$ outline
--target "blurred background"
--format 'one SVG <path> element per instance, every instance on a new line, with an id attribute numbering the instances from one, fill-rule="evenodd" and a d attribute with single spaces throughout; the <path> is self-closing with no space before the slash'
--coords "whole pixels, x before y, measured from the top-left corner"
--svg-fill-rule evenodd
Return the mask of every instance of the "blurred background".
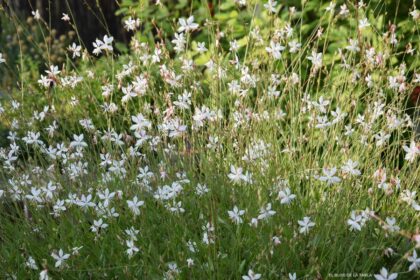
<path id="1" fill-rule="evenodd" d="M 187 16 L 191 10 L 196 10 L 204 6 L 203 4 L 207 5 L 212 16 L 214 16 L 215 12 L 228 15 L 231 13 L 225 9 L 228 2 L 235 2 L 227 0 L 162 0 L 158 1 L 154 0 L 0 0 L 0 4 L 7 10 L 12 10 L 23 20 L 32 15 L 32 11 L 38 10 L 42 18 L 48 22 L 57 32 L 57 36 L 64 34 L 72 29 L 61 19 L 64 13 L 71 15 L 78 20 L 74 21 L 79 31 L 80 37 L 86 42 L 90 42 L 94 41 L 96 37 L 106 33 L 111 34 L 119 41 L 127 43 L 129 37 L 123 27 L 123 13 L 129 11 L 134 15 L 141 14 L 143 18 L 153 19 L 154 18 L 159 19 L 161 17 L 157 13 L 159 7 L 163 7 L 166 12 L 161 15 L 174 17 L 182 15 Z M 400 19 L 406 18 L 413 2 L 409 0 L 400 1 L 395 0 L 364 1 L 379 11 L 386 4 L 389 17 L 389 20 Z M 285 8 L 294 6 L 299 10 L 305 1 L 299 0 L 283 0 L 278 2 Z M 318 8 L 331 1 L 315 0 L 308 0 L 309 6 Z M 341 2 L 351 6 L 360 0 L 355 1 L 337 1 L 337 9 Z M 317 14 L 315 10 L 311 15 L 315 18 Z M 249 4 L 257 1 L 248 0 Z M 233 10 L 237 7 L 231 6 Z M 155 5 L 160 2 L 162 5 Z"/>
<path id="2" fill-rule="evenodd" d="M 92 42 L 106 34 L 113 36 L 115 40 L 115 50 L 117 54 L 128 53 L 130 39 L 133 34 L 140 41 L 151 43 L 166 41 L 168 49 L 171 49 L 170 43 L 177 28 L 177 18 L 188 17 L 194 11 L 195 21 L 202 24 L 208 20 L 218 28 L 225 30 L 228 35 L 226 39 L 240 39 L 248 35 L 251 19 L 250 13 L 244 11 L 255 10 L 257 17 L 267 0 L 247 0 L 247 7 L 242 7 L 233 0 L 72 0 L 0 0 L 0 50 L 8 61 L 8 68 L 0 69 L 0 88 L 9 87 L 17 82 L 18 66 L 13 63 L 24 59 L 26 68 L 24 73 L 36 73 L 47 64 L 61 65 L 68 59 L 67 47 L 74 41 L 88 51 L 92 52 Z M 364 0 L 367 5 L 366 13 L 370 21 L 378 26 L 375 36 L 379 37 L 390 29 L 392 24 L 396 24 L 402 52 L 407 45 L 419 40 L 412 37 L 412 24 L 409 19 L 409 12 L 414 6 L 416 0 Z M 296 7 L 296 18 L 285 17 L 279 18 L 283 23 L 302 24 L 302 40 L 306 40 L 317 27 L 320 18 L 325 15 L 325 9 L 331 1 L 319 0 L 280 0 L 278 6 L 283 10 L 288 10 L 292 7 Z M 339 33 L 329 35 L 329 51 L 333 51 L 342 46 L 335 44 L 335 38 L 338 43 L 343 36 L 352 37 L 357 23 L 342 19 L 337 20 L 342 27 Z M 141 19 L 140 29 L 134 34 L 127 32 L 124 28 L 124 20 L 130 17 Z M 360 1 L 337 0 L 335 9 L 337 15 L 341 5 L 346 4 L 352 14 Z M 204 29 L 191 35 L 194 39 L 205 41 L 209 38 Z M 38 9 L 41 20 L 35 21 L 32 13 Z M 63 13 L 69 14 L 70 22 L 62 21 Z M 305 3 L 304 13 L 301 12 L 302 3 Z M 325 29 L 327 26 L 321 23 L 321 27 Z M 21 52 L 26 54 L 22 59 Z"/>
<path id="3" fill-rule="evenodd" d="M 71 14 L 77 20 L 73 22 L 76 26 L 83 41 L 88 42 L 94 41 L 98 34 L 112 34 L 117 40 L 126 42 L 128 39 L 124 30 L 122 22 L 122 16 L 115 16 L 119 6 L 118 1 L 110 0 L 33 0 L 0 0 L 0 2 L 7 11 L 13 11 L 22 21 L 32 15 L 32 11 L 38 10 L 41 17 L 45 20 L 57 31 L 56 35 L 59 36 L 68 32 L 73 28 L 62 19 L 63 13 L 67 13 L 71 18 Z"/>

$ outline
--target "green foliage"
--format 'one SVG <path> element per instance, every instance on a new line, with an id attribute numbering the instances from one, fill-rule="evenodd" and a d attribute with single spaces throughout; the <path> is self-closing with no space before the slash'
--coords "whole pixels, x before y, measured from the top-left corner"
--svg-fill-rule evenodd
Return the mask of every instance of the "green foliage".
<path id="1" fill-rule="evenodd" d="M 419 272 L 409 268 L 412 263 L 408 258 L 418 251 L 419 198 L 417 194 L 420 172 L 418 144 L 407 109 L 409 95 L 418 82 L 418 20 L 408 15 L 405 2 L 396 7 L 393 1 L 370 1 L 367 7 L 357 9 L 348 0 L 349 16 L 339 16 L 339 6 L 345 1 L 338 1 L 334 13 L 327 12 L 330 3 L 321 1 L 280 1 L 275 14 L 270 14 L 261 1 L 249 0 L 244 8 L 229 0 L 210 8 L 207 1 L 162 1 L 162 7 L 145 0 L 122 0 L 118 14 L 142 20 L 128 47 L 116 42 L 95 55 L 81 49 L 81 57 L 71 57 L 66 39 L 58 47 L 39 47 L 54 36 L 42 23 L 13 21 L 5 30 L 10 33 L 17 26 L 22 37 L 33 29 L 34 39 L 20 42 L 38 47 L 35 55 L 28 49 L 15 49 L 16 40 L 5 52 L 7 68 L 18 64 L 12 88 L 0 103 L 1 141 L 0 158 L 0 276 L 37 279 L 43 271 L 54 279 L 244 279 L 253 272 L 262 274 L 263 279 L 287 279 L 295 271 L 298 279 L 329 279 L 334 273 L 376 274 L 384 267 L 390 272 L 398 272 L 399 279 L 415 279 Z M 175 41 L 180 19 L 191 15 L 199 25 L 197 29 L 183 32 L 185 42 L 180 48 Z M 59 249 L 69 256 L 57 264 Z M 145 203 L 135 212 L 134 197 Z M 127 231 L 132 227 L 139 230 L 134 239 Z M 358 28 L 365 16 L 371 26 Z M 208 51 L 198 51 L 198 44 L 204 42 Z M 304 231 L 305 217 L 314 223 Z M 416 51 L 413 55 L 406 50 L 409 43 Z M 100 218 L 108 226 L 97 229 Z M 139 251 L 130 253 L 130 241 Z M 396 23 L 396 33 L 391 30 L 389 22 Z M 37 268 L 27 265 L 31 257 Z M 293 43 L 302 43 L 293 51 Z M 398 42 L 391 43 L 394 33 Z"/>

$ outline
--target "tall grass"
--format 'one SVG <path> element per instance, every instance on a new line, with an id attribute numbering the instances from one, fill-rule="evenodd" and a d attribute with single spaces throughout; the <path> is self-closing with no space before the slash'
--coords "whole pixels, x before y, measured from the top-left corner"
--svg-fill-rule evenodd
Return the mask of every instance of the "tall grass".
<path id="1" fill-rule="evenodd" d="M 47 64 L 33 79 L 22 70 L 18 85 L 1 101 L 0 120 L 7 129 L 7 144 L 1 149 L 0 226 L 0 266 L 4 278 L 121 279 L 259 279 L 326 279 L 340 277 L 391 279 L 416 279 L 420 265 L 416 249 L 420 245 L 418 192 L 419 182 L 419 143 L 412 128 L 418 120 L 412 118 L 413 105 L 407 99 L 418 82 L 419 15 L 414 12 L 407 16 L 411 29 L 413 51 L 399 44 L 398 22 L 393 28 L 379 14 L 374 18 L 375 2 L 364 5 L 325 4 L 319 8 L 326 12 L 319 18 L 309 34 L 301 11 L 281 7 L 273 1 L 236 1 L 236 9 L 249 12 L 248 32 L 240 38 L 235 37 L 235 25 L 222 31 L 216 19 L 195 23 L 194 10 L 185 19 L 171 18 L 175 35 L 167 40 L 156 22 L 156 42 L 139 41 L 138 34 L 133 35 L 129 53 L 116 54 L 111 35 L 99 34 L 92 51 L 68 49 L 62 65 Z M 131 16 L 133 21 L 126 21 L 127 29 L 142 29 Z M 15 63 L 6 59 L 1 68 Z M 21 62 L 29 54 L 20 52 Z"/>

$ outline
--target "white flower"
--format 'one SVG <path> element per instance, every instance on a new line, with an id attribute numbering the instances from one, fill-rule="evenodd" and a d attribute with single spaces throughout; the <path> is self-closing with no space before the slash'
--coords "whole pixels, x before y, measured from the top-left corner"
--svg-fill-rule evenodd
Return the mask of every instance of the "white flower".
<path id="1" fill-rule="evenodd" d="M 108 227 L 108 224 L 104 223 L 101 217 L 99 220 L 95 220 L 93 221 L 93 225 L 91 227 L 91 231 L 97 233 L 100 231 L 98 230 L 104 229 Z"/>
<path id="2" fill-rule="evenodd" d="M 237 52 L 238 48 L 239 50 L 239 45 L 237 41 L 238 40 L 232 40 L 234 41 L 230 41 L 229 44 L 230 46 L 229 51 L 233 52 Z"/>
<path id="3" fill-rule="evenodd" d="M 267 10 L 269 14 L 274 13 L 276 12 L 276 8 L 277 2 L 276 2 L 272 0 L 268 0 L 268 1 L 264 6 Z"/>
<path id="4" fill-rule="evenodd" d="M 209 191 L 208 187 L 204 184 L 203 185 L 201 184 L 197 184 L 195 191 L 198 196 L 202 196 L 207 193 L 209 192 Z"/>
<path id="5" fill-rule="evenodd" d="M 391 136 L 391 135 L 384 132 L 385 131 L 380 131 L 378 134 L 374 135 L 374 137 L 377 141 L 376 142 L 376 146 L 379 147 L 383 146 L 388 140 Z"/>
<path id="6" fill-rule="evenodd" d="M 131 117 L 133 123 L 135 123 L 129 128 L 132 130 L 139 132 L 143 130 L 143 128 L 150 128 L 151 126 L 151 122 L 146 119 L 140 112 L 138 115 L 134 116 Z"/>
<path id="7" fill-rule="evenodd" d="M 139 248 L 135 246 L 134 241 L 130 239 L 131 240 L 126 240 L 126 244 L 128 248 L 126 251 L 129 258 L 131 258 L 135 253 L 139 251 Z"/>
<path id="8" fill-rule="evenodd" d="M 322 65 L 322 53 L 318 53 L 314 50 L 313 50 L 311 55 L 306 58 L 311 61 L 315 69 L 317 69 L 321 67 Z"/>
<path id="9" fill-rule="evenodd" d="M 395 253 L 395 252 L 392 248 L 388 247 L 390 248 L 386 248 L 384 251 L 384 254 L 388 257 L 390 257 L 394 255 Z"/>
<path id="10" fill-rule="evenodd" d="M 113 37 L 108 37 L 106 34 L 103 38 L 103 41 L 96 39 L 95 42 L 92 43 L 94 47 L 93 54 L 97 55 L 101 54 L 103 50 L 111 52 L 113 51 L 112 43 L 113 41 Z"/>
<path id="11" fill-rule="evenodd" d="M 194 23 L 194 16 L 191 16 L 186 19 L 185 18 L 181 18 L 179 19 L 179 23 L 180 27 L 178 28 L 178 32 L 188 32 L 196 29 L 200 26 L 196 23 Z"/>
<path id="12" fill-rule="evenodd" d="M 0 64 L 5 62 L 6 61 L 3 57 L 3 55 L 4 54 L 0 53 Z"/>
<path id="13" fill-rule="evenodd" d="M 302 219 L 304 220 L 299 220 L 298 223 L 300 226 L 299 232 L 305 234 L 307 234 L 309 232 L 310 228 L 315 226 L 315 223 L 310 220 L 310 217 L 306 217 L 306 216 Z"/>
<path id="14" fill-rule="evenodd" d="M 198 42 L 197 44 L 197 48 L 196 48 L 199 53 L 203 53 L 207 51 L 208 50 L 205 45 L 205 42 Z"/>
<path id="15" fill-rule="evenodd" d="M 319 179 L 321 181 L 327 182 L 327 184 L 328 186 L 336 183 L 338 183 L 342 180 L 339 177 L 335 176 L 334 176 L 337 170 L 334 166 L 333 168 L 329 169 L 327 168 L 323 168 L 323 172 L 324 176 L 320 176 Z"/>
<path id="16" fill-rule="evenodd" d="M 416 250 L 413 250 L 413 254 L 406 259 L 411 263 L 409 267 L 409 271 L 416 270 L 418 270 L 420 267 L 420 258 L 418 258 Z"/>
<path id="17" fill-rule="evenodd" d="M 245 210 L 239 210 L 237 206 L 234 206 L 233 210 L 232 211 L 228 211 L 228 214 L 230 218 L 234 223 L 239 224 L 243 222 L 243 221 L 241 217 L 243 214 L 244 216 Z"/>
<path id="18" fill-rule="evenodd" d="M 64 13 L 61 14 L 63 15 L 61 19 L 64 21 L 70 21 L 70 18 L 68 14 Z"/>
<path id="19" fill-rule="evenodd" d="M 184 207 L 183 209 L 182 206 L 182 201 L 176 202 L 175 200 L 172 204 L 168 204 L 167 207 L 168 210 L 174 213 L 184 213 L 185 211 Z"/>
<path id="20" fill-rule="evenodd" d="M 325 98 L 322 96 L 320 96 L 318 100 L 319 101 L 313 101 L 312 104 L 315 107 L 322 113 L 327 113 L 327 109 L 326 108 L 330 103 L 331 102 L 327 99 L 323 99 Z"/>
<path id="21" fill-rule="evenodd" d="M 404 151 L 407 153 L 405 157 L 405 160 L 409 161 L 411 163 L 413 162 L 418 154 L 420 154 L 420 149 L 413 140 L 412 142 L 411 140 L 410 146 L 411 147 L 409 147 L 405 145 L 403 147 Z"/>
<path id="22" fill-rule="evenodd" d="M 134 92 L 133 87 L 130 83 L 127 87 L 122 87 L 122 91 L 124 95 L 121 100 L 123 104 L 124 103 L 125 103 L 132 99 L 132 98 L 137 96 L 137 93 Z"/>
<path id="23" fill-rule="evenodd" d="M 194 253 L 198 252 L 198 250 L 196 242 L 194 242 L 190 240 L 187 242 L 187 246 L 190 252 Z"/>
<path id="24" fill-rule="evenodd" d="M 288 45 L 290 49 L 289 48 L 290 53 L 296 53 L 301 47 L 301 43 L 300 43 L 296 40 L 294 40 L 290 42 L 289 41 Z"/>
<path id="25" fill-rule="evenodd" d="M 414 20 L 418 20 L 420 18 L 420 14 L 419 10 L 415 9 L 414 10 L 410 12 L 410 14 Z"/>
<path id="26" fill-rule="evenodd" d="M 104 201 L 103 204 L 106 208 L 109 204 L 110 200 L 112 200 L 114 198 L 115 194 L 115 192 L 110 192 L 108 188 L 102 193 L 103 192 L 98 192 L 98 195 L 100 199 Z"/>
<path id="27" fill-rule="evenodd" d="M 261 274 L 258 274 L 254 273 L 251 269 L 249 270 L 247 275 L 243 276 L 242 277 L 243 280 L 257 280 L 261 278 Z"/>
<path id="28" fill-rule="evenodd" d="M 185 261 L 187 261 L 187 265 L 190 269 L 193 265 L 194 267 L 194 260 L 190 258 L 189 258 Z"/>
<path id="29" fill-rule="evenodd" d="M 276 211 L 271 210 L 271 203 L 268 203 L 266 207 L 262 207 L 260 211 L 260 215 L 257 218 L 260 220 L 265 220 L 274 215 L 275 215 Z"/>
<path id="30" fill-rule="evenodd" d="M 347 224 L 350 226 L 350 230 L 352 231 L 354 230 L 361 231 L 362 216 L 360 215 L 356 215 L 355 211 L 352 211 L 350 219 L 347 220 Z"/>
<path id="31" fill-rule="evenodd" d="M 400 230 L 400 228 L 397 224 L 396 226 L 396 219 L 393 217 L 387 217 L 385 220 L 386 223 L 383 226 L 384 229 L 389 231 L 392 232 L 396 232 Z"/>
<path id="32" fill-rule="evenodd" d="M 344 4 L 340 6 L 340 10 L 339 14 L 340 16 L 344 16 L 344 17 L 348 15 L 349 13 L 349 11 L 346 5 L 347 4 Z"/>
<path id="33" fill-rule="evenodd" d="M 27 136 L 23 137 L 22 140 L 25 141 L 26 144 L 40 145 L 44 145 L 43 144 L 42 140 L 38 139 L 40 138 L 40 134 L 41 133 L 37 132 L 28 131 Z"/>
<path id="34" fill-rule="evenodd" d="M 60 267 L 70 256 L 70 254 L 65 254 L 61 248 L 58 253 L 59 254 L 53 253 L 50 255 L 55 259 L 56 263 L 55 262 L 55 267 Z"/>
<path id="35" fill-rule="evenodd" d="M 180 271 L 176 263 L 174 262 L 170 262 L 172 263 L 168 263 L 168 268 L 170 273 L 168 274 L 176 275 L 180 273 Z"/>
<path id="36" fill-rule="evenodd" d="M 35 270 L 38 270 L 38 268 L 35 261 L 32 256 L 29 256 L 28 259 L 25 264 L 28 268 Z"/>
<path id="37" fill-rule="evenodd" d="M 94 47 L 93 54 L 98 55 L 101 53 L 102 53 L 102 48 L 103 42 L 101 40 L 97 39 L 96 38 L 95 42 L 92 43 Z"/>
<path id="38" fill-rule="evenodd" d="M 128 19 L 124 21 L 124 28 L 128 31 L 133 31 L 137 29 L 140 25 L 140 20 L 138 19 L 132 19 L 130 16 Z"/>
<path id="39" fill-rule="evenodd" d="M 49 270 L 45 269 L 41 271 L 40 274 L 39 280 L 49 280 L 48 271 Z"/>
<path id="40" fill-rule="evenodd" d="M 56 203 L 53 207 L 53 213 L 56 217 L 60 216 L 60 212 L 62 212 L 66 210 L 67 209 L 64 205 L 65 200 L 59 200 L 59 198 L 56 202 Z"/>
<path id="41" fill-rule="evenodd" d="M 248 0 L 234 0 L 235 3 L 241 7 L 246 6 L 246 1 Z"/>
<path id="42" fill-rule="evenodd" d="M 37 11 L 33 11 L 31 12 L 34 17 L 34 19 L 38 20 L 42 19 L 41 18 L 39 11 L 40 10 L 35 10 Z"/>
<path id="43" fill-rule="evenodd" d="M 127 201 L 128 206 L 132 212 L 136 215 L 139 215 L 140 213 L 139 207 L 143 206 L 144 205 L 144 201 L 139 201 L 137 197 L 138 196 L 135 196 L 132 201 L 128 200 Z"/>
<path id="44" fill-rule="evenodd" d="M 113 37 L 108 37 L 106 34 L 103 38 L 103 42 L 102 49 L 107 50 L 112 52 L 113 50 L 112 44 L 113 40 Z"/>
<path id="45" fill-rule="evenodd" d="M 129 237 L 131 240 L 136 241 L 137 241 L 137 235 L 140 231 L 135 229 L 133 226 L 130 228 L 125 230 L 125 232 Z"/>
<path id="46" fill-rule="evenodd" d="M 358 167 L 358 163 L 357 161 L 353 161 L 350 159 L 342 166 L 341 170 L 342 168 L 343 173 L 352 175 L 357 176 L 361 175 L 361 174 L 360 170 L 356 169 L 357 165 Z"/>
<path id="47" fill-rule="evenodd" d="M 89 194 L 86 196 L 83 194 L 82 194 L 80 199 L 79 199 L 74 203 L 77 205 L 83 208 L 84 209 L 86 209 L 90 207 L 94 207 L 95 205 L 96 204 L 91 201 L 93 195 Z"/>
<path id="48" fill-rule="evenodd" d="M 334 118 L 333 122 L 334 124 L 339 122 L 345 118 L 347 114 L 348 113 L 343 112 L 338 106 L 336 109 L 336 110 L 331 112 L 331 114 Z"/>
<path id="49" fill-rule="evenodd" d="M 280 237 L 276 236 L 274 236 L 273 235 L 272 240 L 275 246 L 280 245 L 281 244 L 281 240 Z"/>
<path id="50" fill-rule="evenodd" d="M 28 200 L 39 203 L 42 203 L 42 198 L 40 197 L 41 193 L 41 189 L 38 189 L 34 187 L 31 188 L 31 193 L 25 196 Z"/>
<path id="51" fill-rule="evenodd" d="M 327 12 L 334 13 L 334 11 L 336 4 L 335 2 L 331 1 L 328 7 L 325 9 Z"/>
<path id="52" fill-rule="evenodd" d="M 50 86 L 53 81 L 53 80 L 48 78 L 48 77 L 41 75 L 41 79 L 38 80 L 38 83 L 44 87 L 47 88 Z"/>
<path id="53" fill-rule="evenodd" d="M 366 17 L 360 20 L 359 21 L 359 29 L 363 29 L 370 26 L 370 25 L 367 18 Z"/>
<path id="54" fill-rule="evenodd" d="M 292 194 L 289 188 L 285 188 L 285 189 L 280 191 L 278 194 L 278 199 L 280 199 L 280 203 L 283 204 L 290 204 L 296 197 L 296 195 Z"/>
<path id="55" fill-rule="evenodd" d="M 72 45 L 68 47 L 68 49 L 71 53 L 72 51 L 72 58 L 74 59 L 76 57 L 80 57 L 81 47 L 80 45 L 76 45 L 74 42 Z"/>
<path id="56" fill-rule="evenodd" d="M 388 272 L 386 268 L 384 267 L 380 270 L 380 274 L 375 274 L 374 276 L 376 280 L 392 280 L 397 279 L 398 274 L 396 273 L 388 274 Z"/>
<path id="57" fill-rule="evenodd" d="M 273 41 L 270 41 L 270 47 L 266 47 L 266 51 L 273 56 L 273 58 L 277 60 L 281 58 L 281 53 L 285 48 L 284 46 L 280 45 L 281 44 Z"/>
<path id="58" fill-rule="evenodd" d="M 74 133 L 73 138 L 75 140 L 70 143 L 70 147 L 77 148 L 83 148 L 88 146 L 86 142 L 84 142 L 84 134 L 76 135 Z"/>
<path id="59" fill-rule="evenodd" d="M 184 33 L 175 33 L 174 36 L 175 37 L 171 42 L 175 44 L 175 48 L 174 46 L 175 51 L 180 52 L 181 52 L 185 49 L 186 39 Z"/>
<path id="60" fill-rule="evenodd" d="M 49 70 L 44 71 L 51 76 L 53 76 L 53 77 L 58 75 L 61 71 L 58 70 L 58 66 L 52 65 L 51 64 Z"/>
<path id="61" fill-rule="evenodd" d="M 247 180 L 246 176 L 243 173 L 243 169 L 240 167 L 236 168 L 235 166 L 231 165 L 230 170 L 230 174 L 228 174 L 229 179 L 235 183 L 240 183 L 242 180 L 245 181 Z"/>
<path id="62" fill-rule="evenodd" d="M 251 218 L 251 220 L 248 224 L 253 227 L 257 227 L 258 225 L 258 219 L 256 218 Z"/>
<path id="63" fill-rule="evenodd" d="M 414 200 L 410 202 L 407 204 L 411 205 L 412 208 L 416 211 L 420 211 L 420 206 L 417 202 L 417 201 Z M 0 195 L 1 198 L 1 194 Z M 1 190 L 0 192 L 1 193 Z"/>
<path id="64" fill-rule="evenodd" d="M 348 50 L 352 52 L 358 52 L 360 51 L 360 47 L 357 45 L 359 44 L 358 40 L 353 39 L 349 39 L 350 44 L 351 45 L 344 47 Z"/>
<path id="65" fill-rule="evenodd" d="M 290 273 L 288 274 L 289 280 L 296 280 L 297 278 L 296 273 Z"/>

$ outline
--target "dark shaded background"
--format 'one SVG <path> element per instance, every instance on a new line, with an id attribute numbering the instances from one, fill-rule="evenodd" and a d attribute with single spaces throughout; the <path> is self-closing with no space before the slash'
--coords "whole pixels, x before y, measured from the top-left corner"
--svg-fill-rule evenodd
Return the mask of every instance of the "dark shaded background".
<path id="1" fill-rule="evenodd" d="M 118 4 L 116 0 L 0 0 L 0 4 L 7 9 L 12 10 L 23 18 L 32 16 L 31 12 L 38 9 L 42 18 L 61 34 L 63 34 L 71 30 L 69 24 L 61 19 L 63 13 L 67 13 L 71 18 L 71 13 L 76 18 L 71 22 L 76 24 L 81 38 L 88 48 L 92 48 L 92 43 L 96 38 L 101 37 L 106 34 L 111 34 L 117 41 L 124 42 L 128 42 L 128 35 L 124 30 L 121 17 L 114 14 L 118 8 Z"/>

